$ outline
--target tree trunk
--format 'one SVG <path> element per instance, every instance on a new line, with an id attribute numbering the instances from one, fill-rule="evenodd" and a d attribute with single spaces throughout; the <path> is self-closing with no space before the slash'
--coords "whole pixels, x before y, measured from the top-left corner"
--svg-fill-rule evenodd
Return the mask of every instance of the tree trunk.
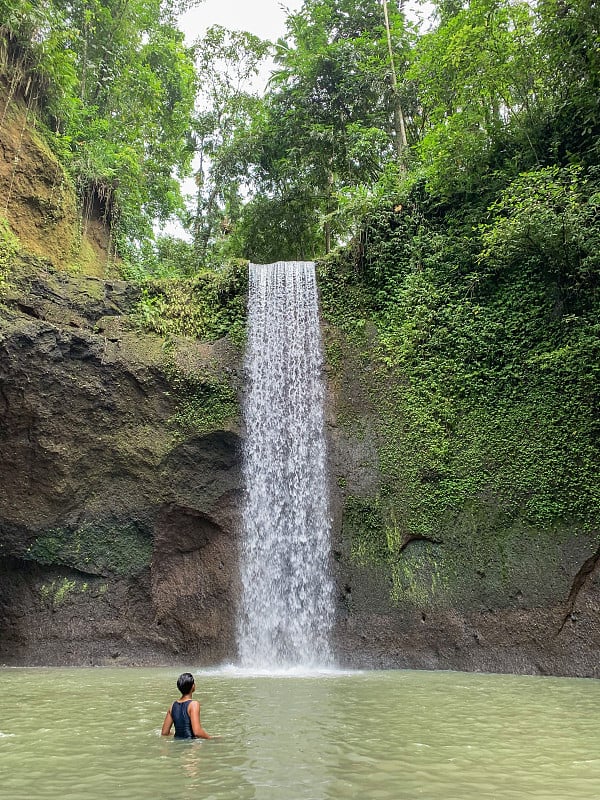
<path id="1" fill-rule="evenodd" d="M 331 169 L 328 173 L 327 183 L 328 182 L 327 188 L 326 205 L 326 220 L 324 224 L 325 254 L 329 254 L 331 251 L 331 243 L 332 237 L 330 216 L 332 212 L 332 202 L 334 179 L 333 171 L 332 173 Z"/>
<path id="2" fill-rule="evenodd" d="M 203 151 L 204 143 L 202 139 L 199 146 L 196 151 L 200 153 L 200 161 L 198 169 L 195 174 L 196 192 L 196 207 L 194 216 L 192 234 L 194 251 L 200 260 L 201 254 L 201 248 L 203 224 L 204 198 L 203 192 L 204 184 L 204 178 Z"/>
<path id="3" fill-rule="evenodd" d="M 401 169 L 405 169 L 402 160 L 407 144 L 406 128 L 404 114 L 399 93 L 396 69 L 394 59 L 387 0 L 382 0 L 390 66 L 390 72 L 394 106 L 394 135 L 396 153 Z"/>

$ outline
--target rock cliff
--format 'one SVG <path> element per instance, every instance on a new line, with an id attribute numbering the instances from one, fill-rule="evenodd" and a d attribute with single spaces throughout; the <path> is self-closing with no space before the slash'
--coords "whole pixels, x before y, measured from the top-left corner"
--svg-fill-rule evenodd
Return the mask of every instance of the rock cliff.
<path id="1" fill-rule="evenodd" d="M 512 401 L 527 424 L 512 432 L 497 408 L 481 400 L 474 423 L 465 415 L 446 432 L 446 450 L 439 459 L 440 472 L 428 466 L 427 432 L 424 428 L 421 442 L 412 435 L 407 378 L 382 363 L 380 333 L 373 324 L 355 326 L 361 315 L 353 308 L 351 290 L 343 286 L 336 266 L 321 268 L 330 405 L 329 412 L 332 493 L 334 498 L 336 560 L 339 594 L 337 651 L 342 662 L 363 667 L 397 667 L 591 676 L 600 676 L 600 554 L 598 529 L 574 515 L 544 523 L 533 520 L 525 501 L 536 486 L 532 482 L 522 491 L 526 480 L 522 452 L 530 449 L 539 462 L 556 446 L 535 414 L 547 411 L 540 403 L 529 413 L 522 398 Z M 471 475 L 483 453 L 489 460 L 474 492 L 465 500 L 462 486 L 471 486 Z M 567 419 L 573 431 L 590 423 L 584 406 Z M 485 441 L 485 430 L 496 430 L 502 433 L 489 443 Z M 503 486 L 497 477 L 506 470 L 510 477 Z M 547 404 L 551 414 L 555 399 L 552 393 Z"/>
<path id="2" fill-rule="evenodd" d="M 69 274 L 34 256 L 21 256 L 15 263 L 4 297 L 0 326 L 0 435 L 2 443 L 0 522 L 0 662 L 9 664 L 168 663 L 190 659 L 200 664 L 235 659 L 235 611 L 238 594 L 238 538 L 241 491 L 239 430 L 236 416 L 213 420 L 195 433 L 183 432 L 177 422 L 181 401 L 174 375 L 192 374 L 210 390 L 217 379 L 240 389 L 240 351 L 225 339 L 210 344 L 177 337 L 165 351 L 165 341 L 133 326 L 140 290 L 125 281 Z M 595 536 L 570 529 L 542 531 L 518 522 L 498 534 L 490 525 L 502 525 L 494 497 L 457 514 L 439 539 L 404 536 L 393 568 L 376 553 L 388 536 L 376 512 L 381 488 L 380 458 L 382 430 L 370 372 L 350 346 L 334 365 L 329 348 L 329 434 L 334 518 L 334 564 L 337 586 L 336 650 L 341 664 L 365 667 L 409 667 L 595 675 L 600 603 L 599 558 Z M 341 341 L 339 331 L 328 328 L 327 340 Z"/>
<path id="3" fill-rule="evenodd" d="M 152 663 L 188 656 L 210 661 L 231 653 L 236 585 L 236 531 L 239 490 L 239 451 L 235 420 L 224 420 L 222 428 L 182 437 L 174 420 L 179 400 L 172 384 L 174 370 L 215 377 L 215 370 L 235 383 L 238 352 L 224 341 L 200 347 L 180 339 L 165 356 L 163 339 L 132 330 L 128 316 L 137 300 L 137 290 L 123 281 L 65 275 L 36 258 L 21 258 L 11 277 L 0 322 L 0 436 L 2 440 L 0 530 L 0 661 L 11 664 L 102 663 L 117 661 Z"/>
<path id="4" fill-rule="evenodd" d="M 226 385 L 233 394 L 239 389 L 239 350 L 225 339 L 207 344 L 176 336 L 168 340 L 144 333 L 135 321 L 140 288 L 116 278 L 115 257 L 108 252 L 110 236 L 93 207 L 82 220 L 71 181 L 36 130 L 24 104 L 17 99 L 4 109 L 0 155 L 0 190 L 6 227 L 0 230 L 0 432 L 0 664 L 158 663 L 188 657 L 204 661 L 216 661 L 232 652 L 237 567 L 236 534 L 240 487 L 237 421 L 230 407 L 194 417 L 194 404 L 209 401 L 216 386 Z M 184 406 L 188 417 L 183 428 L 179 417 Z"/>
<path id="5" fill-rule="evenodd" d="M 28 123 L 25 110 L 15 104 L 4 123 L 0 153 L 0 194 L 11 233 L 1 227 L 0 257 L 0 664 L 214 663 L 235 658 L 235 612 L 238 595 L 238 539 L 241 493 L 239 420 L 234 402 L 220 403 L 222 386 L 233 396 L 241 389 L 241 350 L 226 337 L 213 342 L 146 334 L 139 324 L 140 288 L 119 279 L 99 210 L 86 222 L 79 217 L 73 188 L 56 159 Z M 359 339 L 345 334 L 325 308 L 329 396 L 328 419 L 334 523 L 333 548 L 337 590 L 336 651 L 341 664 L 365 667 L 408 667 L 598 675 L 597 654 L 600 647 L 600 555 L 597 532 L 568 521 L 546 527 L 532 525 L 522 513 L 505 514 L 502 497 L 487 490 L 435 522 L 435 536 L 402 517 L 410 487 L 431 486 L 441 479 L 408 445 L 403 432 L 404 406 L 394 393 L 403 376 L 386 377 L 372 354 L 377 348 L 377 330 L 366 325 Z M 458 451 L 470 448 L 470 430 L 455 433 Z"/>

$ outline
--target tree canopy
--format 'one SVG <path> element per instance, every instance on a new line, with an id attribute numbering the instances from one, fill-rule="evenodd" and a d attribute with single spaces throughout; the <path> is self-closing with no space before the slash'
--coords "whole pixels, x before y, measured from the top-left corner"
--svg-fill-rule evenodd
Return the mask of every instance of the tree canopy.
<path id="1" fill-rule="evenodd" d="M 128 254 L 135 242 L 152 235 L 152 224 L 182 210 L 178 179 L 189 170 L 192 153 L 190 131 L 196 91 L 196 78 L 192 53 L 185 45 L 176 23 L 176 3 L 162 0 L 49 0 L 40 4 L 19 0 L 1 0 L 0 21 L 4 44 L 2 56 L 9 82 L 9 98 L 21 92 L 29 104 L 37 106 L 48 129 L 48 139 L 64 161 L 76 183 L 85 215 L 95 206 L 114 231 L 115 243 L 122 255 Z"/>
<path id="2" fill-rule="evenodd" d="M 175 0 L 50 0 L 37 4 L 24 0 L 0 0 L 1 54 L 12 95 L 20 91 L 43 115 L 53 144 L 74 177 L 85 213 L 93 206 L 111 225 L 120 254 L 132 258 L 151 253 L 156 223 L 177 214 L 190 229 L 195 254 L 187 259 L 188 271 L 230 256 L 264 259 L 320 256 L 355 236 L 365 212 L 393 195 L 396 199 L 421 182 L 435 202 L 451 204 L 486 195 L 489 202 L 522 172 L 545 167 L 592 166 L 598 161 L 598 59 L 599 11 L 590 0 L 541 0 L 537 5 L 520 0 L 477 0 L 436 3 L 433 23 L 423 28 L 407 18 L 401 3 L 375 0 L 306 0 L 298 11 L 288 14 L 286 34 L 273 45 L 247 33 L 214 27 L 189 47 L 185 45 L 176 18 L 183 5 Z M 259 97 L 251 85 L 268 54 L 275 60 L 267 90 Z M 193 204 L 184 206 L 178 180 L 194 171 L 197 189 Z"/>

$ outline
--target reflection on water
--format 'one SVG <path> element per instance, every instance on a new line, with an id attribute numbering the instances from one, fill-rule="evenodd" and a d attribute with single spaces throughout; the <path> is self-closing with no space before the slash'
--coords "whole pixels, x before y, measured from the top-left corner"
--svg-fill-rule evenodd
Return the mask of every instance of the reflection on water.
<path id="1" fill-rule="evenodd" d="M 336 680 L 329 677 L 295 679 L 272 677 L 244 681 L 244 709 L 240 722 L 242 730 L 250 732 L 244 737 L 243 746 L 244 762 L 241 773 L 257 788 L 256 798 L 282 798 L 282 787 L 288 787 L 294 800 L 310 800 L 323 795 L 317 787 L 325 787 L 331 779 L 331 765 L 326 757 L 327 731 L 335 726 L 334 719 L 336 714 L 335 693 Z"/>
<path id="2" fill-rule="evenodd" d="M 0 719 L 0 797 L 15 800 L 235 800 L 418 800 L 531 800 L 596 800 L 600 795 L 600 720 L 597 713 L 600 685 L 597 681 L 417 672 L 382 672 L 311 676 L 257 676 L 232 672 L 199 673 L 198 696 L 202 704 L 202 722 L 208 731 L 223 734 L 222 740 L 181 742 L 159 737 L 161 721 L 176 692 L 173 685 L 180 670 L 97 669 L 65 670 L 1 670 Z"/>

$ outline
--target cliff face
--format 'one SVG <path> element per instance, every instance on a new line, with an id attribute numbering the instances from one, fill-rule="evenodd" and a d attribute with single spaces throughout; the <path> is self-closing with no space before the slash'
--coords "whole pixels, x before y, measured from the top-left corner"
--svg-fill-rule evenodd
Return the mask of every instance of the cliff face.
<path id="1" fill-rule="evenodd" d="M 597 477 L 600 460 L 597 421 L 597 313 L 572 299 L 537 262 L 524 259 L 500 275 L 480 275 L 463 235 L 391 212 L 384 223 L 373 223 L 362 262 L 349 254 L 321 266 L 320 275 L 330 393 L 331 452 L 340 593 L 338 651 L 352 664 L 598 676 L 597 656 L 600 646 L 600 546 Z"/>
<path id="2" fill-rule="evenodd" d="M 225 339 L 207 345 L 175 336 L 167 346 L 162 338 L 142 333 L 134 321 L 139 288 L 108 276 L 116 270 L 107 250 L 109 235 L 97 214 L 81 220 L 72 184 L 51 152 L 34 131 L 25 107 L 14 101 L 4 111 L 0 157 L 0 191 L 9 228 L 0 232 L 9 246 L 0 247 L 0 486 L 0 664 L 156 663 L 186 656 L 214 662 L 234 651 L 232 610 L 236 603 L 237 560 L 236 537 L 240 487 L 237 423 L 230 413 L 195 414 L 195 405 L 222 384 L 237 392 L 239 351 Z M 184 405 L 188 419 L 183 432 L 179 414 Z"/>
<path id="3" fill-rule="evenodd" d="M 127 319 L 138 292 L 125 282 L 70 276 L 54 271 L 48 264 L 29 257 L 19 263 L 6 294 L 0 329 L 1 423 L 2 456 L 0 481 L 3 487 L 0 511 L 0 661 L 7 663 L 105 663 L 112 660 L 153 662 L 169 660 L 179 653 L 211 661 L 231 652 L 236 585 L 236 531 L 239 488 L 238 438 L 234 425 L 182 438 L 172 420 L 179 402 L 171 384 L 175 370 L 214 375 L 216 360 L 231 382 L 238 353 L 224 341 L 198 348 L 181 339 L 166 359 L 161 339 L 130 330 Z"/>
<path id="4" fill-rule="evenodd" d="M 86 223 L 79 218 L 73 190 L 55 158 L 27 124 L 26 112 L 15 105 L 6 117 L 0 153 L 0 194 L 9 199 L 4 212 L 17 241 L 3 251 L 0 227 L 0 560 L 0 663 L 12 664 L 163 663 L 191 659 L 200 664 L 235 658 L 235 614 L 238 596 L 238 536 L 241 493 L 239 421 L 231 398 L 241 388 L 241 351 L 226 338 L 210 343 L 177 336 L 166 339 L 144 333 L 136 322 L 140 293 L 136 286 L 112 277 L 107 233 L 98 214 Z M 491 447 L 485 477 L 468 501 L 460 500 L 461 482 L 469 485 L 469 452 L 506 423 L 492 412 L 456 421 L 440 466 L 411 437 L 404 374 L 381 369 L 379 331 L 366 323 L 357 337 L 338 324 L 340 307 L 355 320 L 352 296 L 334 275 L 335 291 L 322 282 L 329 391 L 328 421 L 334 524 L 334 565 L 337 587 L 336 651 L 342 664 L 366 667 L 411 667 L 597 675 L 600 643 L 600 554 L 597 531 L 567 518 L 547 525 L 533 524 L 527 512 L 490 480 L 506 455 Z M 454 504 L 436 505 L 442 487 Z M 542 453 L 544 431 L 529 438 Z"/>
<path id="5" fill-rule="evenodd" d="M 175 376 L 192 374 L 208 388 L 220 380 L 240 388 L 240 352 L 225 339 L 209 344 L 178 338 L 165 353 L 164 340 L 132 327 L 139 290 L 127 282 L 66 274 L 35 257 L 20 256 L 5 287 L 0 326 L 0 435 L 2 443 L 0 522 L 0 662 L 9 664 L 166 663 L 191 658 L 200 664 L 235 659 L 235 612 L 238 595 L 238 538 L 241 491 L 239 431 L 236 418 L 206 419 L 195 433 L 182 432 L 176 423 L 182 402 Z M 545 531 L 519 521 L 505 527 L 495 497 L 482 498 L 480 506 L 461 509 L 437 538 L 412 536 L 382 526 L 382 447 L 392 420 L 382 420 L 375 378 L 364 358 L 335 328 L 327 328 L 329 395 L 328 423 L 334 514 L 334 549 L 337 590 L 336 652 L 341 663 L 354 666 L 443 668 L 597 675 L 600 596 L 599 561 L 595 536 L 567 527 Z"/>
<path id="6" fill-rule="evenodd" d="M 381 388 L 373 366 L 365 368 L 365 355 L 346 345 L 343 357 L 330 367 L 330 437 L 339 597 L 337 650 L 343 663 L 361 667 L 390 667 L 599 676 L 600 622 L 600 553 L 597 534 L 576 523 L 547 527 L 533 525 L 523 516 L 507 520 L 500 496 L 486 495 L 440 520 L 436 537 L 411 532 L 406 520 L 390 511 L 400 501 L 383 482 L 381 459 L 404 409 L 399 404 L 393 412 L 381 403 Z M 414 458 L 398 444 L 396 451 L 398 463 L 408 469 Z M 328 328 L 328 341 L 340 346 L 340 331 Z"/>
<path id="7" fill-rule="evenodd" d="M 97 208 L 92 207 L 84 220 L 80 216 L 74 190 L 71 181 L 43 138 L 36 130 L 36 118 L 25 103 L 17 99 L 9 100 L 6 79 L 0 75 L 0 216 L 5 218 L 26 252 L 44 258 L 60 270 L 68 268 L 102 277 L 110 267 L 111 259 L 107 251 L 110 237 Z"/>

